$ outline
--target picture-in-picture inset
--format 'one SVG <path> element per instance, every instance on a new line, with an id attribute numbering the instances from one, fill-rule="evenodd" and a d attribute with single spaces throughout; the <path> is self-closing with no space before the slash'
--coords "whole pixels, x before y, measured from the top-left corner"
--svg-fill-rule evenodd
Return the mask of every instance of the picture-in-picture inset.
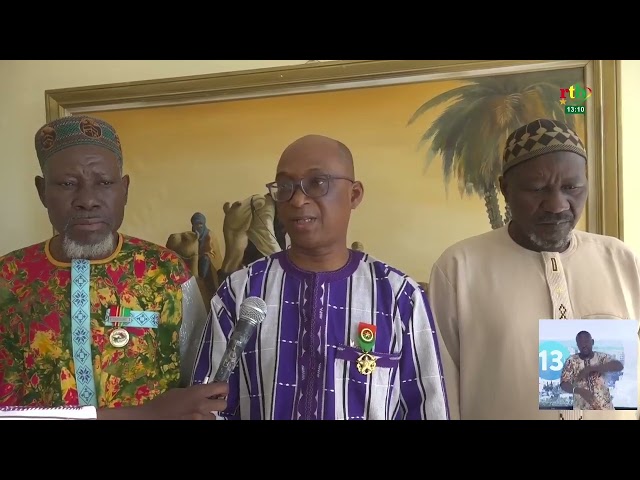
<path id="1" fill-rule="evenodd" d="M 582 410 L 636 410 L 638 406 L 638 383 L 637 379 L 638 359 L 638 321 L 634 320 L 539 320 L 539 409 Z"/>

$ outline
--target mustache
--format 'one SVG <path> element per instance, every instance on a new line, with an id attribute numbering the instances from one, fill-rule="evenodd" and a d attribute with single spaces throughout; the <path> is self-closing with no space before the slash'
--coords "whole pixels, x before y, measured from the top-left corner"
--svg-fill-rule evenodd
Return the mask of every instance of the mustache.
<path id="1" fill-rule="evenodd" d="M 101 218 L 101 217 L 97 215 L 87 214 L 77 214 L 75 215 L 69 219 L 69 222 L 77 220 L 87 219 L 96 218 Z"/>
<path id="2" fill-rule="evenodd" d="M 82 220 L 97 218 L 99 218 L 105 221 L 106 223 L 106 220 L 101 217 L 101 216 L 89 213 L 85 213 L 87 214 L 76 214 L 68 219 L 65 226 L 64 231 L 66 231 L 70 228 L 71 224 L 75 221 Z"/>
<path id="3" fill-rule="evenodd" d="M 536 219 L 536 223 L 551 223 L 568 222 L 572 222 L 574 219 L 574 215 L 570 213 L 563 213 L 561 214 L 546 214 L 541 216 Z"/>

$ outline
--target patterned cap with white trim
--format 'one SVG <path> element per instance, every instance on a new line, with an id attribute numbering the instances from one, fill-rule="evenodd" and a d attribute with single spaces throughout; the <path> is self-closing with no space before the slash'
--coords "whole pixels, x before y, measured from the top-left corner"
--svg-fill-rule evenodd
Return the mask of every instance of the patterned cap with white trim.
<path id="1" fill-rule="evenodd" d="M 511 133 L 507 139 L 503 157 L 503 174 L 509 169 L 525 161 L 547 153 L 558 151 L 567 151 L 576 153 L 586 159 L 587 153 L 583 143 L 576 133 L 566 124 L 556 120 L 546 119 L 538 119 L 528 124 L 520 127 Z"/>

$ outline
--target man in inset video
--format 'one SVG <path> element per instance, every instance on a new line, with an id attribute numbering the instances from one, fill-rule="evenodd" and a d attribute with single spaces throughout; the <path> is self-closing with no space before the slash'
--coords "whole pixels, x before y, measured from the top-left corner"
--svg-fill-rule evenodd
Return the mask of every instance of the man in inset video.
<path id="1" fill-rule="evenodd" d="M 590 333 L 586 331 L 580 331 L 575 338 L 578 349 L 578 353 L 571 355 L 565 362 L 561 375 L 561 388 L 568 393 L 573 393 L 573 410 L 614 410 L 611 393 L 607 384 L 606 373 L 623 371 L 623 364 L 611 355 L 593 350 L 594 341 Z"/>

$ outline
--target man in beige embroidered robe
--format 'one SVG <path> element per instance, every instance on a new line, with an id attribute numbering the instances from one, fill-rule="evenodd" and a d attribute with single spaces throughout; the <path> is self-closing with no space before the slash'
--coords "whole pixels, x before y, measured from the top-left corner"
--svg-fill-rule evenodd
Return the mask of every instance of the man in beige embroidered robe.
<path id="1" fill-rule="evenodd" d="M 637 419 L 637 411 L 595 410 L 548 411 L 538 409 L 538 354 L 539 320 L 544 319 L 638 319 L 640 315 L 640 273 L 638 257 L 621 241 L 615 238 L 574 230 L 583 211 L 588 193 L 586 153 L 583 143 L 567 125 L 554 120 L 540 119 L 518 128 L 507 138 L 500 187 L 511 213 L 511 220 L 507 226 L 461 241 L 449 247 L 434 264 L 429 282 L 428 293 L 439 334 L 451 419 Z"/>

